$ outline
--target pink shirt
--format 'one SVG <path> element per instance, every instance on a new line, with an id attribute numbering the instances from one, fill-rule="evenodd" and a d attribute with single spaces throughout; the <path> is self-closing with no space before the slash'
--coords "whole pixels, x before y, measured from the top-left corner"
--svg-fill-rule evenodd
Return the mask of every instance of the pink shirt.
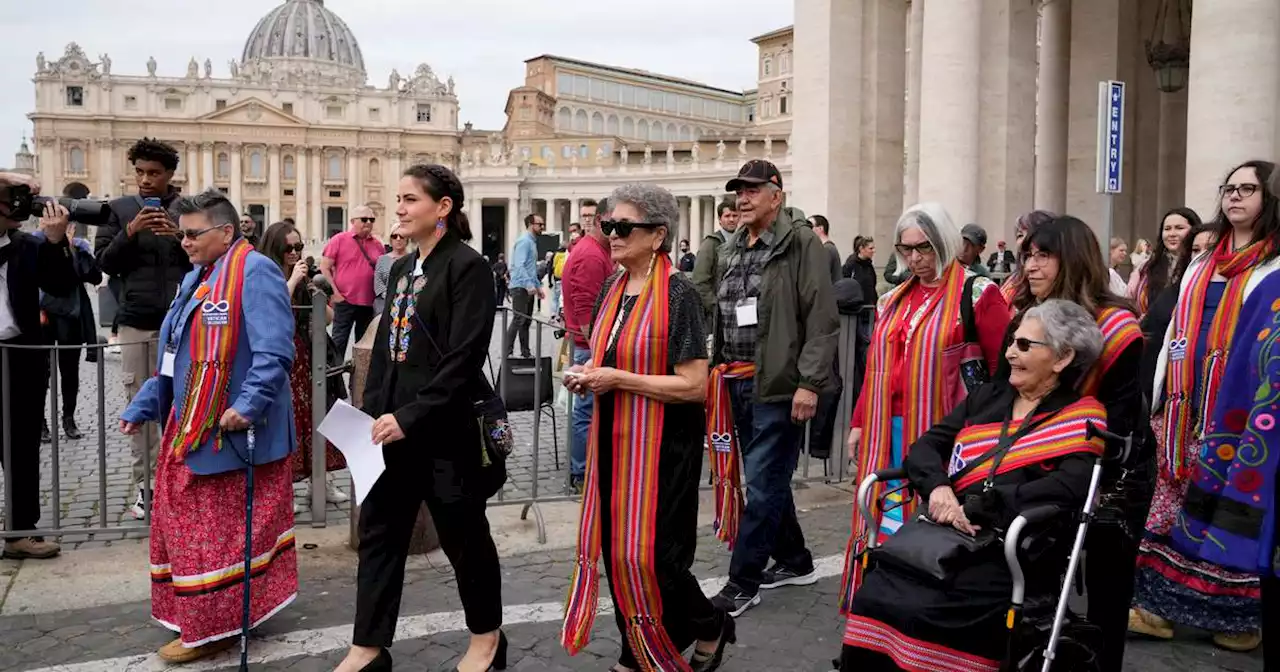
<path id="1" fill-rule="evenodd" d="M 372 306 L 374 302 L 374 290 L 373 283 L 376 260 L 385 253 L 384 245 L 375 237 L 371 235 L 361 241 L 350 230 L 333 236 L 324 247 L 322 255 L 333 261 L 334 267 L 332 272 L 337 292 L 343 295 L 348 303 L 359 306 Z"/>

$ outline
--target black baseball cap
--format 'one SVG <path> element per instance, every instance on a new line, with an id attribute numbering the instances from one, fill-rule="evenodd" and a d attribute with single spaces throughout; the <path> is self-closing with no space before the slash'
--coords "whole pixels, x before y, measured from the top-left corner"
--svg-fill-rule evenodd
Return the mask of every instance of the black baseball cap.
<path id="1" fill-rule="evenodd" d="M 985 247 L 987 243 L 987 233 L 982 227 L 976 224 L 968 224 L 963 227 L 961 232 L 962 238 L 980 247 Z"/>
<path id="2" fill-rule="evenodd" d="M 776 166 L 771 162 L 760 159 L 754 159 L 745 163 L 741 168 L 737 176 L 726 184 L 726 192 L 736 192 L 742 185 L 756 185 L 771 183 L 781 189 L 783 188 L 782 176 Z"/>

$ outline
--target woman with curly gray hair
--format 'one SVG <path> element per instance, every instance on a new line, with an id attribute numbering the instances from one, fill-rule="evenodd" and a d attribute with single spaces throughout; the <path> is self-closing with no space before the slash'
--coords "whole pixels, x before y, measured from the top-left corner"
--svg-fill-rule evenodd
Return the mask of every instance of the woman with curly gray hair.
<path id="1" fill-rule="evenodd" d="M 566 371 L 565 384 L 573 393 L 593 392 L 595 401 L 589 438 L 577 557 L 561 642 L 572 655 L 586 646 L 598 604 L 598 560 L 603 559 L 623 648 L 614 671 L 686 669 L 703 672 L 719 668 L 726 644 L 735 641 L 734 621 L 708 601 L 690 570 L 696 545 L 697 510 L 705 427 L 704 400 L 708 377 L 708 359 L 701 305 L 695 287 L 673 268 L 668 255 L 679 216 L 675 197 L 663 188 L 644 184 L 626 184 L 610 195 L 611 216 L 597 224 L 608 238 L 612 260 L 623 269 L 605 282 L 590 335 L 591 361 Z M 683 650 L 697 642 L 689 663 L 681 660 Z"/>

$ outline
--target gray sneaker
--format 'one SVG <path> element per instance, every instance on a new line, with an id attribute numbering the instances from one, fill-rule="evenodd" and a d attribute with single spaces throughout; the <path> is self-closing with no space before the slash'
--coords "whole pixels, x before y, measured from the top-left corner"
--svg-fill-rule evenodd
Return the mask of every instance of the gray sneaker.
<path id="1" fill-rule="evenodd" d="M 761 599 L 758 592 L 750 595 L 732 583 L 728 583 L 717 595 L 711 598 L 713 606 L 722 609 L 735 619 L 750 608 L 760 603 Z"/>

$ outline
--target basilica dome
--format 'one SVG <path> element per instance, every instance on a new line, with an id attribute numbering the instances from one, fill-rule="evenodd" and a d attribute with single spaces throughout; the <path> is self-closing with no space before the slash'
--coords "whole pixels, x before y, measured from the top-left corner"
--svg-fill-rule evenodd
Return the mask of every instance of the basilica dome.
<path id="1" fill-rule="evenodd" d="M 354 35 L 343 20 L 324 6 L 323 0 L 286 0 L 262 18 L 248 37 L 243 50 L 242 63 L 247 64 L 260 61 L 275 62 L 291 62 L 308 61 L 325 66 L 325 69 L 343 69 L 358 73 L 362 81 L 366 72 L 360 48 Z"/>

